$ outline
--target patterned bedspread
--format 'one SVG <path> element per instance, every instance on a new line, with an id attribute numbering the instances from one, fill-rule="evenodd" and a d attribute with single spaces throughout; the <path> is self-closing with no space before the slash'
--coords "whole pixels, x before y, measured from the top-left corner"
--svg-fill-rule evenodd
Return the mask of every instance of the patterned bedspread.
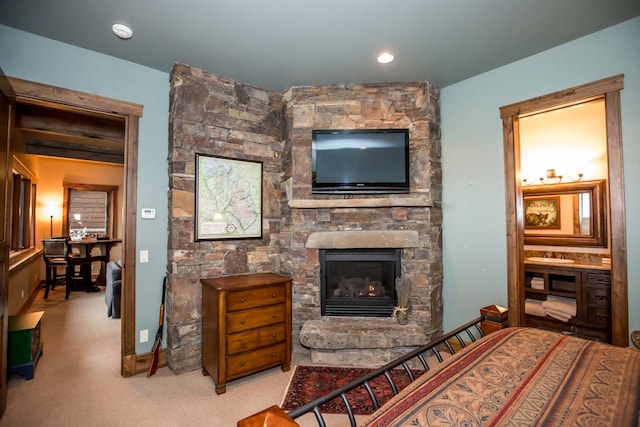
<path id="1" fill-rule="evenodd" d="M 485 337 L 418 379 L 368 418 L 362 425 L 383 427 L 394 426 L 527 426 L 537 425 L 560 426 L 640 426 L 640 351 L 594 342 L 537 329 L 519 328 L 507 328 Z"/>

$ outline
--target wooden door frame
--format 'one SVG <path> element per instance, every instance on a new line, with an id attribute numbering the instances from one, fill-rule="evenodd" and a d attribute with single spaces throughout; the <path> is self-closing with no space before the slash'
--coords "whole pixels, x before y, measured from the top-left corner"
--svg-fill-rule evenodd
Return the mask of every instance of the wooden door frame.
<path id="1" fill-rule="evenodd" d="M 121 322 L 121 375 L 127 377 L 146 370 L 145 364 L 146 357 L 137 358 L 135 351 L 135 301 L 136 239 L 137 183 L 138 143 L 138 134 L 139 122 L 143 109 L 142 105 L 114 99 L 9 77 L 9 81 L 16 93 L 16 102 L 35 104 L 41 106 L 87 114 L 96 114 L 122 118 L 125 123 L 124 183 L 123 230 L 123 276 Z"/>
<path id="2" fill-rule="evenodd" d="M 611 233 L 610 248 L 612 262 L 611 273 L 612 341 L 614 345 L 626 347 L 629 343 L 627 269 L 626 233 L 620 96 L 620 92 L 623 88 L 624 75 L 620 74 L 615 76 L 501 107 L 500 114 L 503 124 L 507 233 L 507 276 L 509 321 L 512 326 L 524 325 L 525 318 L 524 307 L 524 221 L 522 205 L 522 187 L 520 177 L 520 154 L 518 117 L 592 99 L 601 98 L 605 99 L 609 177 L 607 189 L 609 201 L 608 215 Z"/>
<path id="3" fill-rule="evenodd" d="M 8 196 L 11 183 L 10 165 L 11 161 L 10 143 L 12 131 L 13 116 L 15 107 L 15 94 L 8 80 L 0 68 L 0 117 L 0 134 L 0 172 L 2 176 L 0 183 L 3 187 L 0 193 L 0 211 L 5 219 L 0 234 L 0 305 L 0 361 L 0 419 L 6 410 L 8 391 L 7 376 L 8 312 L 8 290 L 10 253 L 10 221 L 5 220 L 11 210 L 12 198 Z"/>

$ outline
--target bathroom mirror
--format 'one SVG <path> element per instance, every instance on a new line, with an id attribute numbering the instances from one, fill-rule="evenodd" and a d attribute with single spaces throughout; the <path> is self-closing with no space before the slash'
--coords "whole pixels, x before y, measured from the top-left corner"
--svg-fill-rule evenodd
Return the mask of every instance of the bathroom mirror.
<path id="1" fill-rule="evenodd" d="M 565 246 L 607 247 L 605 204 L 605 180 L 594 180 L 552 184 L 523 186 L 523 193 L 524 243 L 530 245 Z"/>

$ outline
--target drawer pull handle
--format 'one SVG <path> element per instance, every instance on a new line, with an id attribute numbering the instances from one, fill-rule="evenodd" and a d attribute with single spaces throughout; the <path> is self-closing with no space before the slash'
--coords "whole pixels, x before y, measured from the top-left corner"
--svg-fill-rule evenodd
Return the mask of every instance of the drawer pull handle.
<path id="1" fill-rule="evenodd" d="M 244 303 L 245 301 L 244 297 L 243 299 L 242 297 L 240 300 L 241 303 Z"/>
<path id="2" fill-rule="evenodd" d="M 243 325 L 245 324 L 245 320 L 243 319 L 244 320 L 240 320 L 240 324 Z"/>
<path id="3" fill-rule="evenodd" d="M 276 314 L 274 312 L 272 315 L 272 318 L 276 318 Z"/>
<path id="4" fill-rule="evenodd" d="M 276 336 L 276 334 L 274 333 L 272 333 L 272 338 L 275 338 Z"/>
<path id="5" fill-rule="evenodd" d="M 243 362 L 242 360 L 240 363 L 240 366 L 244 366 L 245 364 L 244 360 Z"/>
<path id="6" fill-rule="evenodd" d="M 276 293 L 272 293 L 272 297 L 275 298 L 276 297 Z"/>
<path id="7" fill-rule="evenodd" d="M 243 346 L 245 345 L 245 341 L 243 340 L 242 339 L 240 343 L 242 347 Z"/>
<path id="8" fill-rule="evenodd" d="M 274 352 L 272 352 L 272 357 L 276 357 L 276 353 Z"/>

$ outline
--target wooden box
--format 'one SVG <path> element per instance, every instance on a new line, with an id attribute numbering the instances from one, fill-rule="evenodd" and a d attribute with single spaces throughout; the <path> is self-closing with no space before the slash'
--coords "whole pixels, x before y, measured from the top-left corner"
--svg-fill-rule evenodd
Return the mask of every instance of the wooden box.
<path id="1" fill-rule="evenodd" d="M 481 325 L 484 334 L 487 335 L 498 330 L 504 329 L 509 326 L 508 317 L 508 309 L 497 305 L 490 305 L 480 309 L 480 313 L 483 318 Z"/>
<path id="2" fill-rule="evenodd" d="M 45 311 L 39 311 L 9 317 L 8 324 L 8 350 L 7 365 L 9 373 L 16 373 L 24 376 L 28 380 L 33 379 L 34 375 L 35 367 L 43 351 L 43 344 L 41 338 L 41 320 Z"/>

